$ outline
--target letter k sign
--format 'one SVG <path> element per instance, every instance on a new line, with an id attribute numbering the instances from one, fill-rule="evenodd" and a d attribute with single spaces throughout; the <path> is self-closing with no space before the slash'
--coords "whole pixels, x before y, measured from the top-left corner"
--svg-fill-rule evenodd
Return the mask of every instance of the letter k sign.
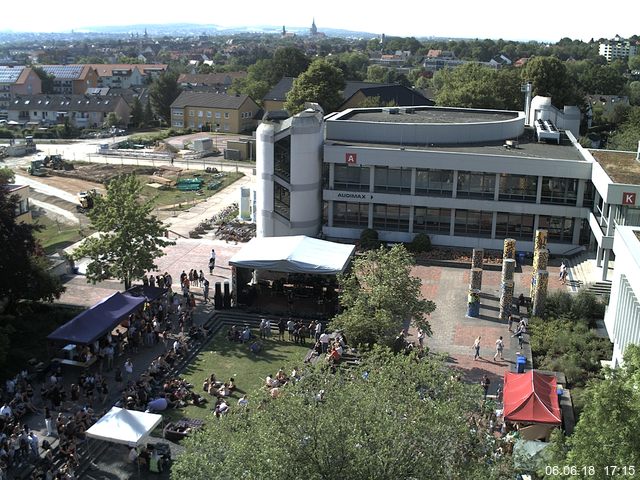
<path id="1" fill-rule="evenodd" d="M 635 205 L 636 203 L 636 193 L 633 193 L 623 192 L 622 204 L 625 205 Z"/>

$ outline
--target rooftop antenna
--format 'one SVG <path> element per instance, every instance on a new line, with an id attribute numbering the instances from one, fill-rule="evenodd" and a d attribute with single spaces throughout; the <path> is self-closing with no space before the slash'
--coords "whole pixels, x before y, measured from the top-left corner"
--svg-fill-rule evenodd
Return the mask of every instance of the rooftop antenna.
<path id="1" fill-rule="evenodd" d="M 531 105 L 532 85 L 530 81 L 525 84 L 521 85 L 521 90 L 525 95 L 525 124 L 531 126 L 530 117 L 529 119 Z"/>

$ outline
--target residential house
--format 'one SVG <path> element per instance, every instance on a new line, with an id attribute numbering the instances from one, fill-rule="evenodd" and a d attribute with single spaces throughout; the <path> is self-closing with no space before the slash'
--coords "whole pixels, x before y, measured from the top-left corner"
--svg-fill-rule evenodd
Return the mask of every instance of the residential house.
<path id="1" fill-rule="evenodd" d="M 11 98 L 15 95 L 20 94 L 37 94 L 41 93 L 41 81 L 38 75 L 30 67 L 18 66 L 0 66 L 0 119 L 6 119 L 8 115 L 8 109 Z"/>
<path id="2" fill-rule="evenodd" d="M 500 67 L 510 66 L 512 63 L 511 59 L 506 56 L 502 54 L 499 54 L 495 56 L 487 63 L 494 68 L 502 68 Z"/>
<path id="3" fill-rule="evenodd" d="M 29 185 L 24 185 L 8 184 L 3 187 L 10 196 L 17 196 L 14 212 L 14 217 L 17 223 L 32 223 L 32 217 L 29 200 L 29 196 L 30 190 Z"/>
<path id="4" fill-rule="evenodd" d="M 422 95 L 422 94 L 415 90 L 399 84 L 380 84 L 368 82 L 350 82 L 345 83 L 345 88 L 342 95 L 345 100 L 337 111 L 343 111 L 349 108 L 354 108 L 360 106 L 366 99 L 379 98 L 379 106 L 385 106 L 389 105 L 398 106 L 432 106 L 436 103 Z"/>
<path id="5" fill-rule="evenodd" d="M 92 64 L 91 67 L 94 68 L 98 76 L 97 86 L 101 87 L 120 88 L 124 89 L 142 86 L 149 83 L 157 76 L 166 71 L 168 65 L 164 64 Z"/>
<path id="6" fill-rule="evenodd" d="M 171 104 L 171 126 L 178 128 L 194 128 L 231 133 L 240 133 L 254 130 L 257 125 L 257 117 L 260 107 L 248 95 L 230 95 L 206 92 L 182 92 L 176 100 Z"/>
<path id="7" fill-rule="evenodd" d="M 337 111 L 341 111 L 358 106 L 367 98 L 379 97 L 381 107 L 392 103 L 398 106 L 429 106 L 434 105 L 434 102 L 425 97 L 416 90 L 397 84 L 384 84 L 368 82 L 347 81 L 342 94 L 344 101 Z M 265 111 L 277 111 L 284 110 L 284 105 L 287 93 L 291 90 L 295 78 L 291 77 L 283 77 L 263 98 L 263 106 Z"/>
<path id="8" fill-rule="evenodd" d="M 226 92 L 235 79 L 241 79 L 246 77 L 247 73 L 245 72 L 227 72 L 223 73 L 201 74 L 181 74 L 178 78 L 178 82 L 181 87 L 209 87 L 211 91 L 216 91 L 220 93 Z"/>
<path id="9" fill-rule="evenodd" d="M 38 122 L 45 125 L 62 124 L 67 118 L 71 125 L 80 128 L 94 128 L 102 126 L 110 113 L 115 113 L 126 126 L 130 116 L 130 106 L 122 96 L 70 95 L 41 95 L 23 95 L 14 97 L 11 101 L 8 111 L 8 120 L 22 123 L 33 122 Z"/>
<path id="10" fill-rule="evenodd" d="M 81 95 L 85 93 L 88 88 L 97 87 L 98 75 L 94 68 L 90 65 L 41 65 L 40 67 L 48 74 L 53 76 L 53 93 L 67 95 Z"/>

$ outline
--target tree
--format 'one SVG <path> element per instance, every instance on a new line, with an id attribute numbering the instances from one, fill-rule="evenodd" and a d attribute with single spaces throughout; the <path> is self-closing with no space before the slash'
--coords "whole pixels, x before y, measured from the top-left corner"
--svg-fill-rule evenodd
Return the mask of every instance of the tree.
<path id="1" fill-rule="evenodd" d="M 292 89 L 287 95 L 285 104 L 285 108 L 292 114 L 300 113 L 304 108 L 304 102 L 315 102 L 320 104 L 326 113 L 335 111 L 343 101 L 341 93 L 345 86 L 342 71 L 332 66 L 325 59 L 318 59 L 311 63 L 307 70 L 303 73 L 294 81 Z"/>
<path id="2" fill-rule="evenodd" d="M 170 71 L 166 71 L 154 79 L 150 87 L 149 92 L 150 99 L 154 110 L 158 116 L 168 124 L 170 124 L 171 116 L 171 111 L 170 106 L 180 94 L 180 88 L 177 81 L 178 75 Z"/>
<path id="3" fill-rule="evenodd" d="M 623 366 L 607 371 L 604 378 L 592 380 L 585 391 L 585 405 L 572 436 L 565 440 L 564 448 L 555 448 L 561 452 L 566 452 L 566 457 L 553 459 L 562 461 L 566 465 L 586 465 L 593 466 L 598 474 L 595 478 L 604 478 L 610 475 L 615 476 L 611 473 L 613 466 L 621 466 L 640 465 L 640 391 L 637 387 L 640 383 L 640 345 L 627 345 Z M 627 476 L 618 468 L 617 475 Z M 559 444 L 564 439 L 554 439 Z"/>
<path id="4" fill-rule="evenodd" d="M 130 124 L 135 128 L 139 128 L 144 122 L 144 113 L 142 105 L 139 98 L 135 96 L 131 110 L 130 119 Z"/>
<path id="5" fill-rule="evenodd" d="M 451 379 L 451 374 L 441 361 L 416 358 L 412 355 L 394 355 L 385 349 L 377 349 L 362 359 L 361 365 L 332 374 L 323 365 L 309 366 L 302 371 L 300 380 L 286 384 L 278 398 L 271 398 L 264 392 L 248 396 L 256 406 L 244 411 L 228 413 L 185 440 L 185 451 L 172 465 L 171 478 L 199 480 L 219 478 L 316 480 L 342 478 L 347 479 L 510 478 L 511 468 L 506 461 L 493 460 L 494 438 L 473 420 L 481 415 L 480 387 Z"/>
<path id="6" fill-rule="evenodd" d="M 638 144 L 638 140 L 640 137 L 640 107 L 635 106 L 628 109 L 628 116 L 626 121 L 618 126 L 617 130 L 613 134 L 608 141 L 607 148 L 617 150 L 636 151 Z"/>
<path id="7" fill-rule="evenodd" d="M 121 124 L 122 123 L 122 119 L 118 116 L 118 114 L 114 112 L 110 112 L 107 116 L 104 123 L 106 127 L 115 127 Z"/>
<path id="8" fill-rule="evenodd" d="M 116 177 L 108 185 L 106 197 L 96 197 L 94 207 L 87 214 L 91 221 L 91 228 L 99 232 L 99 236 L 87 238 L 74 254 L 75 258 L 89 257 L 91 261 L 87 268 L 87 280 L 94 283 L 110 278 L 117 278 L 123 282 L 126 289 L 130 288 L 132 281 L 142 277 L 145 273 L 156 269 L 155 259 L 163 255 L 163 248 L 173 243 L 164 239 L 165 233 L 164 225 L 151 213 L 154 207 L 152 200 L 141 201 L 142 184 L 134 175 Z"/>
<path id="9" fill-rule="evenodd" d="M 151 102 L 148 98 L 147 101 L 145 105 L 143 116 L 143 121 L 146 127 L 152 125 L 154 118 L 153 111 L 151 106 Z"/>
<path id="10" fill-rule="evenodd" d="M 41 90 L 43 94 L 54 94 L 54 83 L 55 75 L 49 74 L 41 67 L 36 66 L 32 66 L 33 71 L 37 74 L 41 81 Z"/>
<path id="11" fill-rule="evenodd" d="M 271 76 L 268 80 L 270 85 L 274 85 L 283 77 L 297 77 L 308 68 L 310 61 L 303 51 L 295 47 L 288 46 L 279 48 L 275 51 L 271 65 Z"/>
<path id="12" fill-rule="evenodd" d="M 13 181 L 14 175 L 12 171 L 6 168 L 0 168 L 0 243 L 1 247 L 0 252 L 0 370 L 3 369 L 10 342 L 10 336 L 25 319 L 20 316 L 20 308 L 24 308 L 29 302 L 45 301 L 50 302 L 59 297 L 65 290 L 57 278 L 48 274 L 48 263 L 40 246 L 33 234 L 41 228 L 34 224 L 17 223 L 15 219 L 18 197 L 8 193 L 8 187 Z"/>
<path id="13" fill-rule="evenodd" d="M 555 57 L 535 57 L 528 61 L 522 69 L 521 74 L 522 81 L 527 82 L 531 82 L 533 89 L 532 94 L 549 97 L 555 107 L 562 108 L 566 105 L 579 105 L 583 102 L 581 93 L 579 92 L 571 78 L 564 63 L 559 59 Z"/>
<path id="14" fill-rule="evenodd" d="M 456 68 L 440 70 L 433 77 L 433 86 L 437 89 L 436 98 L 437 104 L 442 106 L 476 108 L 505 109 L 509 110 L 520 109 L 521 105 L 520 83 L 516 70 L 507 68 L 498 70 L 476 63 L 466 63 Z"/>
<path id="15" fill-rule="evenodd" d="M 628 66 L 629 70 L 633 71 L 634 70 L 640 70 L 640 55 L 633 55 L 628 58 Z"/>
<path id="16" fill-rule="evenodd" d="M 422 297 L 420 289 L 421 283 L 420 279 L 411 275 L 411 268 L 414 261 L 403 245 L 396 245 L 389 249 L 382 247 L 368 252 L 354 261 L 352 272 L 338 277 L 341 289 L 340 302 L 344 310 L 331 321 L 330 328 L 343 330 L 352 344 L 361 344 L 365 345 L 380 344 L 391 346 L 399 333 L 410 321 L 430 335 L 431 327 L 425 317 L 436 309 L 435 303 Z"/>

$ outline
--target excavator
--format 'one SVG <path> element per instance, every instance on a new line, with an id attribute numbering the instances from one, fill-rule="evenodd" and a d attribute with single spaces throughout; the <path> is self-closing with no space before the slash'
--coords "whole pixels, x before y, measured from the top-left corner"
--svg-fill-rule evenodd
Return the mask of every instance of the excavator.
<path id="1" fill-rule="evenodd" d="M 97 197 L 101 194 L 94 189 L 91 190 L 79 192 L 77 196 L 78 197 L 79 205 L 76 205 L 76 208 L 79 213 L 85 213 L 93 208 L 95 199 Z"/>

